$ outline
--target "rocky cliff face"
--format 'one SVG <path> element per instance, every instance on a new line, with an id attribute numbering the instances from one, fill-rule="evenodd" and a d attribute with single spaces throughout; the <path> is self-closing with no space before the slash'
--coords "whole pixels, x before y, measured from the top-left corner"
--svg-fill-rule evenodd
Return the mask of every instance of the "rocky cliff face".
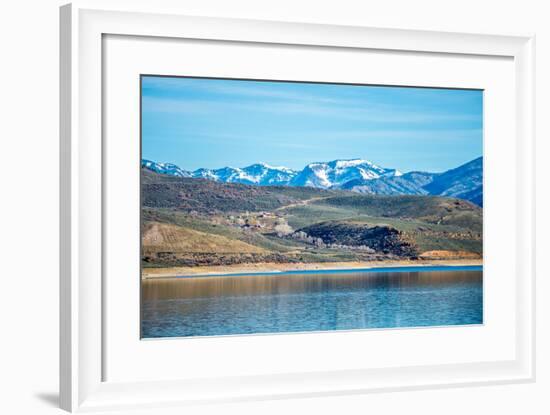
<path id="1" fill-rule="evenodd" d="M 350 247 L 365 247 L 377 253 L 389 254 L 401 257 L 411 257 L 417 254 L 416 249 L 411 243 L 407 241 L 400 231 L 389 226 L 369 226 L 365 224 L 342 221 L 328 221 L 302 228 L 301 231 L 312 237 L 321 239 L 327 246 Z"/>

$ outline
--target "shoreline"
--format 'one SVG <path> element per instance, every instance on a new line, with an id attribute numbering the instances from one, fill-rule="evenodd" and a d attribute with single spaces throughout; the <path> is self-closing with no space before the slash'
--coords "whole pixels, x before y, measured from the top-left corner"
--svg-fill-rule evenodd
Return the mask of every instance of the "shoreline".
<path id="1" fill-rule="evenodd" d="M 351 262 L 308 263 L 290 264 L 268 263 L 244 264 L 225 266 L 181 267 L 153 268 L 142 268 L 141 280 L 154 279 L 169 278 L 227 276 L 238 276 L 244 274 L 268 274 L 287 273 L 305 271 L 341 271 L 365 269 L 380 268 L 403 267 L 448 266 L 479 266 L 483 264 L 482 259 L 446 259 L 442 260 L 417 260 L 381 261 L 361 262 L 357 261 Z"/>

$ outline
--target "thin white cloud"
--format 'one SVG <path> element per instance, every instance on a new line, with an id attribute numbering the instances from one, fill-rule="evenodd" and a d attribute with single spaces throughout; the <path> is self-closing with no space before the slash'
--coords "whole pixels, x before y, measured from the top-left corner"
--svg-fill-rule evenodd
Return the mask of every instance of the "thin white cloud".
<path id="1" fill-rule="evenodd" d="M 154 89 L 157 93 L 161 91 L 172 93 L 177 92 L 187 92 L 191 91 L 214 94 L 221 94 L 233 98 L 267 98 L 279 100 L 300 101 L 340 104 L 346 102 L 340 99 L 331 98 L 324 95 L 313 94 L 301 92 L 286 91 L 279 88 L 275 88 L 270 84 L 262 84 L 258 81 L 248 81 L 239 86 L 240 81 L 226 82 L 222 83 L 215 80 L 211 82 L 199 82 L 195 79 L 189 78 L 159 78 L 146 78 L 145 83 L 145 87 Z"/>
<path id="2" fill-rule="evenodd" d="M 355 107 L 328 105 L 298 102 L 282 102 L 257 100 L 253 103 L 245 102 L 224 102 L 216 100 L 194 99 L 187 100 L 171 98 L 152 97 L 144 96 L 143 101 L 143 108 L 144 112 L 167 113 L 196 114 L 226 114 L 231 111 L 240 111 L 250 114 L 255 112 L 284 115 L 304 115 L 316 117 L 329 117 L 350 120 L 380 123 L 427 123 L 450 122 L 475 122 L 481 120 L 480 116 L 472 114 L 454 113 L 423 112 L 391 110 L 374 105 L 367 108 L 363 107 Z"/>
<path id="3" fill-rule="evenodd" d="M 368 128 L 355 130 L 309 131 L 300 133 L 300 138 L 315 141 L 327 140 L 331 141 L 336 140 L 353 140 L 376 139 L 385 138 L 390 139 L 394 138 L 401 139 L 413 139 L 418 140 L 435 138 L 444 140 L 449 139 L 455 140 L 460 139 L 481 138 L 482 134 L 482 129 L 478 128 L 466 129 L 446 129 L 442 130 L 432 129 L 417 129 L 413 130 L 393 129 L 369 129 Z M 288 134 L 276 135 L 273 139 L 292 139 L 294 135 L 289 133 Z"/>

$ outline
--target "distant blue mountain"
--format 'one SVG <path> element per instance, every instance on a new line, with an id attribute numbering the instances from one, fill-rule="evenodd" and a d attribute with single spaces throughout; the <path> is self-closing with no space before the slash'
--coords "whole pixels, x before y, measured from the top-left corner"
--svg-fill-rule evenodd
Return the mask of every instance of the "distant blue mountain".
<path id="1" fill-rule="evenodd" d="M 430 194 L 445 196 L 450 196 L 470 200 L 482 207 L 483 171 L 483 159 L 480 157 L 452 170 L 449 170 L 435 177 L 433 181 L 424 187 Z"/>
<path id="2" fill-rule="evenodd" d="M 369 181 L 361 180 L 352 181 L 345 184 L 340 188 L 360 193 L 396 195 L 410 194 L 415 195 L 434 195 L 452 197 L 468 200 L 483 207 L 483 159 L 480 157 L 465 164 L 442 173 L 410 172 L 398 177 L 386 177 Z"/>
<path id="3" fill-rule="evenodd" d="M 346 190 L 351 190 L 360 193 L 391 195 L 400 195 L 405 194 L 418 195 L 428 194 L 430 193 L 423 187 L 432 182 L 437 175 L 436 173 L 417 172 L 409 172 L 400 176 L 384 177 L 372 180 L 355 179 L 343 184 L 340 188 Z"/>
<path id="4" fill-rule="evenodd" d="M 349 190 L 359 193 L 393 195 L 435 195 L 460 198 L 482 206 L 483 202 L 483 165 L 482 156 L 465 164 L 442 173 L 434 173 L 415 171 L 403 174 L 395 169 L 380 167 L 366 160 L 358 159 L 310 163 L 301 172 L 284 167 L 274 167 L 264 163 L 258 163 L 243 168 L 225 167 L 218 169 L 208 169 L 202 168 L 191 172 L 169 163 L 159 163 L 142 159 L 142 166 L 157 173 L 183 177 L 202 178 L 222 182 L 266 186 L 270 185 L 308 187 Z"/>

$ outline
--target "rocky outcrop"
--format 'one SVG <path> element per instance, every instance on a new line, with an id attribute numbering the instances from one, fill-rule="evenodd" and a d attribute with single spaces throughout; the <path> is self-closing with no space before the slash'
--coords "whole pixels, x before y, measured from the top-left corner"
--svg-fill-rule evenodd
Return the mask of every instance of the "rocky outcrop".
<path id="1" fill-rule="evenodd" d="M 328 246 L 334 245 L 354 247 L 363 246 L 367 247 L 375 252 L 385 254 L 390 254 L 401 257 L 414 257 L 417 253 L 416 249 L 406 238 L 400 231 L 389 226 L 372 226 L 362 223 L 357 223 L 346 221 L 328 221 L 312 225 L 298 230 L 314 238 L 319 238 Z"/>

